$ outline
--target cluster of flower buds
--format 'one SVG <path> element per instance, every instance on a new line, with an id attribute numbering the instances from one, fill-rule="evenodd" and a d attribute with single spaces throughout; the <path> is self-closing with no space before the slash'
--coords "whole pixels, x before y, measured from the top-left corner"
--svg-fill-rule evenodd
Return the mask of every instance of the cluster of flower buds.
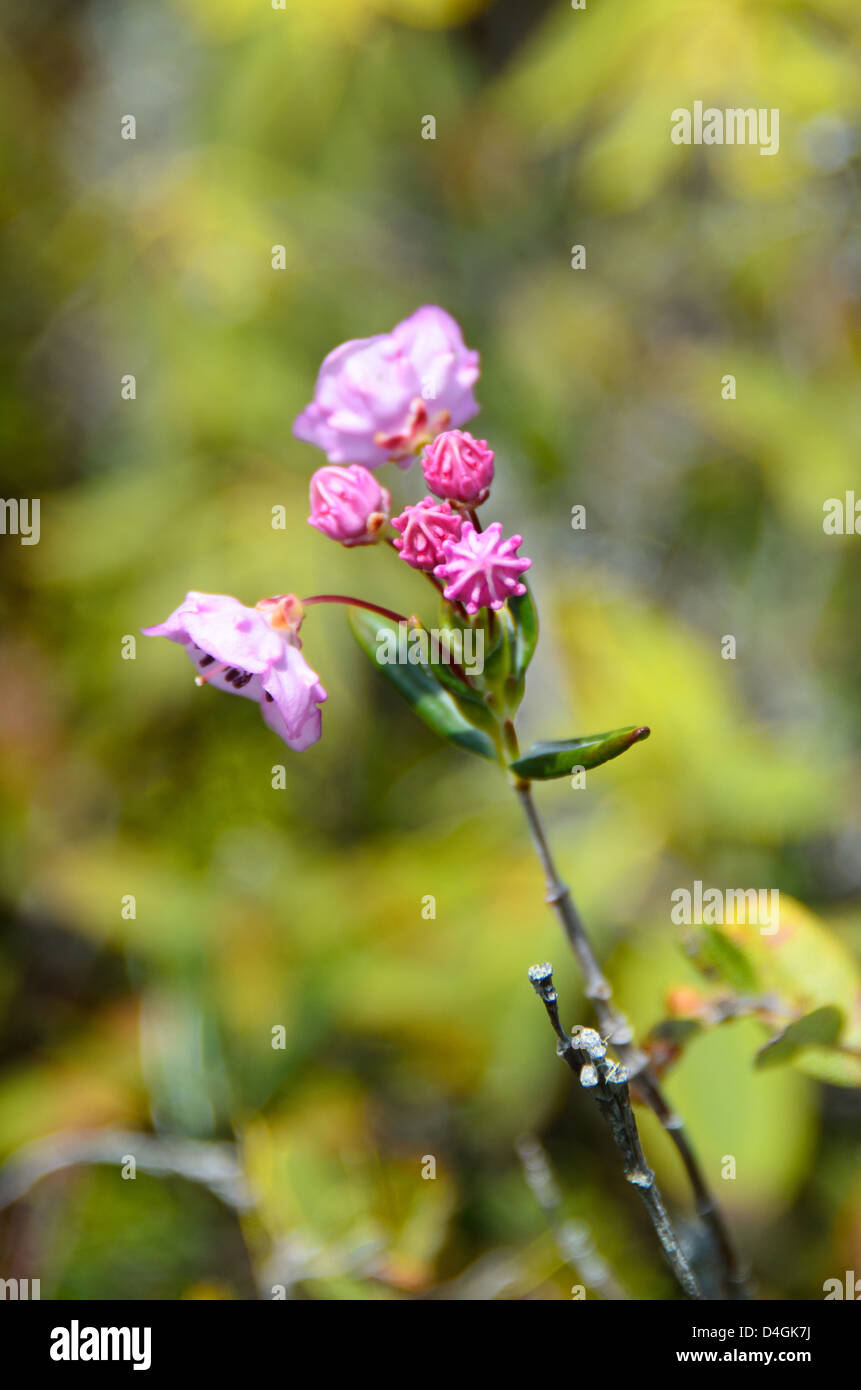
<path id="1" fill-rule="evenodd" d="M 482 531 L 475 510 L 487 500 L 494 475 L 494 453 L 487 442 L 458 427 L 478 411 L 471 390 L 478 373 L 478 355 L 465 347 L 459 326 L 439 307 L 425 306 L 385 336 L 343 344 L 326 358 L 318 376 L 314 399 L 295 421 L 294 433 L 324 449 L 332 462 L 315 473 L 310 483 L 311 525 L 347 547 L 388 540 L 404 562 L 431 575 L 449 601 L 460 604 L 470 616 L 482 608 L 500 609 L 507 598 L 526 592 L 520 576 L 532 563 L 517 556 L 521 536 L 504 537 L 499 522 Z M 409 505 L 389 523 L 398 536 L 387 533 L 389 493 L 379 485 L 370 470 L 389 460 L 408 467 L 411 454 L 421 454 L 421 468 L 429 494 Z M 362 462 L 339 466 L 345 457 Z"/>
<path id="2" fill-rule="evenodd" d="M 507 600 L 526 593 L 520 577 L 532 562 L 517 555 L 521 536 L 504 537 L 498 521 L 482 529 L 476 509 L 487 500 L 494 475 L 494 451 L 461 427 L 480 409 L 472 392 L 479 375 L 479 353 L 466 347 L 459 325 L 441 307 L 425 305 L 387 334 L 344 343 L 326 357 L 319 371 L 313 399 L 293 423 L 296 436 L 323 449 L 330 462 L 311 477 L 309 523 L 329 538 L 349 548 L 387 541 L 403 562 L 426 573 L 439 592 L 468 619 L 483 609 L 500 610 Z M 345 601 L 386 613 L 374 605 L 327 595 L 301 601 L 292 595 L 264 599 L 250 609 L 232 597 L 191 592 L 165 622 L 143 630 L 149 635 L 161 635 L 184 646 L 197 671 L 196 681 L 257 700 L 266 721 L 292 749 L 304 749 L 321 737 L 321 705 L 327 694 L 301 652 L 298 630 L 310 602 Z M 391 519 L 391 497 L 371 471 L 390 462 L 407 469 L 418 454 L 428 494 Z"/>

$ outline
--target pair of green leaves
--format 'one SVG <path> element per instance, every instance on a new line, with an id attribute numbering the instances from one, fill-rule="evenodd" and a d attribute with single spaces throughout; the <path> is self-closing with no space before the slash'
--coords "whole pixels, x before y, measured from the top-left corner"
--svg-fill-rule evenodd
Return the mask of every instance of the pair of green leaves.
<path id="1" fill-rule="evenodd" d="M 509 764 L 505 753 L 504 722 L 513 717 L 523 697 L 526 673 L 537 643 L 539 619 L 529 590 L 523 595 L 509 600 L 498 612 L 484 611 L 469 621 L 450 604 L 442 603 L 440 632 L 454 634 L 456 645 L 482 654 L 481 672 L 472 676 L 443 657 L 421 653 L 417 641 L 404 644 L 404 633 L 390 620 L 356 607 L 350 610 L 349 621 L 360 647 L 421 719 L 440 737 L 478 756 L 503 763 L 524 780 L 548 780 L 570 775 L 575 767 L 592 768 L 615 757 L 649 734 L 647 727 L 630 727 L 588 737 L 535 744 Z"/>

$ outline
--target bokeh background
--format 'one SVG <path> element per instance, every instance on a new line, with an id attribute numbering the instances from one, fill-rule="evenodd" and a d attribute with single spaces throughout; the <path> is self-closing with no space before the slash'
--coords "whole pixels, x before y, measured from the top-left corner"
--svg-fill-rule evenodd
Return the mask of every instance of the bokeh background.
<path id="1" fill-rule="evenodd" d="M 383 550 L 342 551 L 305 525 L 308 477 L 322 458 L 289 434 L 324 354 L 340 340 L 384 331 L 425 302 L 445 305 L 483 356 L 477 431 L 498 451 L 492 515 L 523 534 L 543 627 L 522 716 L 523 742 L 648 722 L 653 737 L 573 790 L 565 780 L 539 789 L 556 847 L 621 999 L 643 1036 L 667 1015 L 667 991 L 704 986 L 669 915 L 669 892 L 693 884 L 780 888 L 784 927 L 758 986 L 771 988 L 782 942 L 795 952 L 781 982 L 792 1008 L 840 1001 L 846 1047 L 761 1070 L 753 1059 L 769 1033 L 751 1017 L 697 1034 L 666 1078 L 766 1296 L 821 1299 L 823 1281 L 861 1267 L 857 986 L 861 821 L 858 793 L 859 538 L 823 533 L 823 502 L 859 485 L 861 14 L 853 0 L 593 0 L 579 13 L 562 0 L 291 0 L 282 12 L 259 0 L 45 3 L 8 13 L 0 46 L 4 295 L 0 421 L 10 465 L 3 494 L 41 498 L 40 544 L 2 537 L 3 930 L 0 962 L 0 1190 L 0 1275 L 40 1278 L 43 1298 L 256 1298 L 280 1281 L 297 1298 L 567 1298 L 581 1275 L 564 1264 L 516 1157 L 522 1133 L 540 1135 L 577 1228 L 638 1298 L 673 1297 L 673 1288 L 592 1106 L 572 1089 L 525 973 L 535 960 L 553 960 L 566 1023 L 591 1021 L 504 778 L 434 739 L 367 665 L 337 608 L 313 610 L 304 649 L 329 690 L 321 744 L 290 756 L 247 703 L 196 690 L 180 650 L 139 637 L 135 660 L 122 659 L 122 638 L 166 616 L 190 587 L 240 595 L 350 591 L 409 612 L 426 602 L 420 578 Z M 673 145 L 669 112 L 694 103 L 780 108 L 780 153 Z M 644 1142 L 688 1238 L 689 1204 L 676 1159 L 645 1117 Z M 397 501 L 417 496 L 417 477 L 386 469 Z M 140 1157 L 136 1181 L 119 1177 L 126 1153 Z M 586 506 L 587 530 L 570 528 L 573 505 Z M 571 269 L 571 245 L 586 246 L 586 269 Z M 721 399 L 724 374 L 737 376 L 737 399 Z M 136 116 L 137 140 L 121 139 L 123 115 Z M 737 638 L 736 661 L 720 658 L 725 634 Z M 287 530 L 272 529 L 272 506 L 287 508 Z"/>

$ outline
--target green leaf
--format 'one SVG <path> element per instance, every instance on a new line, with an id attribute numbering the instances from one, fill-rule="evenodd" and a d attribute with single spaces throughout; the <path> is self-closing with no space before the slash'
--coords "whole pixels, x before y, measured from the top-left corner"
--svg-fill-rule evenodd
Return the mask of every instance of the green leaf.
<path id="1" fill-rule="evenodd" d="M 473 687 L 465 683 L 453 669 L 450 661 L 441 660 L 437 662 L 431 659 L 426 669 L 457 698 L 481 709 L 486 709 L 485 702 L 481 693 Z"/>
<path id="2" fill-rule="evenodd" d="M 522 680 L 530 663 L 536 647 L 539 633 L 538 615 L 528 584 L 525 593 L 518 597 L 508 598 L 507 604 L 517 629 L 517 647 L 516 672 L 518 679 Z"/>
<path id="3" fill-rule="evenodd" d="M 486 628 L 488 635 L 492 634 L 493 640 L 486 654 L 484 666 L 484 682 L 491 688 L 503 686 L 509 677 L 513 674 L 517 657 L 517 633 L 512 616 L 504 605 L 499 611 L 486 613 Z"/>
<path id="4" fill-rule="evenodd" d="M 804 1048 L 830 1046 L 837 1042 L 843 1027 L 843 1017 L 839 1009 L 829 1004 L 812 1011 L 789 1025 L 760 1049 L 755 1058 L 755 1067 L 762 1068 L 789 1062 Z"/>
<path id="5" fill-rule="evenodd" d="M 592 768 L 618 756 L 634 744 L 648 737 L 651 730 L 644 726 L 632 726 L 609 732 L 576 739 L 536 743 L 510 765 L 512 771 L 525 779 L 546 780 L 570 775 L 574 767 Z"/>
<path id="6" fill-rule="evenodd" d="M 855 956 L 834 930 L 803 905 L 781 891 L 774 932 L 765 932 L 743 922 L 725 923 L 720 931 L 741 947 L 757 975 L 757 990 L 779 997 L 787 1014 L 800 1017 L 828 1006 L 838 1008 L 844 1021 L 839 1054 L 832 1052 L 828 1078 L 824 1077 L 822 1065 L 828 1049 L 811 1045 L 792 1062 L 795 1068 L 841 1085 L 859 1085 L 861 1050 L 861 978 Z"/>
<path id="7" fill-rule="evenodd" d="M 378 661 L 378 635 L 387 630 L 396 647 L 399 629 L 392 621 L 363 609 L 351 608 L 348 615 L 348 621 L 359 645 L 380 672 L 407 702 L 418 716 L 439 736 L 461 748 L 492 761 L 498 761 L 497 748 L 492 738 L 467 718 L 453 697 L 441 684 L 428 666 Z"/>
<path id="8" fill-rule="evenodd" d="M 691 1018 L 664 1019 L 651 1030 L 650 1039 L 659 1039 L 679 1047 L 684 1045 L 697 1035 L 703 1031 L 703 1025 L 700 1020 Z"/>
<path id="9" fill-rule="evenodd" d="M 487 726 L 487 719 L 493 717 L 489 715 L 483 691 L 475 686 L 466 684 L 453 670 L 450 662 L 431 662 L 431 668 L 436 678 L 461 700 L 484 711 L 485 718 L 478 717 L 478 722 Z M 462 636 L 467 630 L 476 628 L 475 620 L 465 622 L 451 604 L 443 600 L 440 611 L 440 632 L 453 634 L 452 648 L 456 653 L 461 647 Z"/>
<path id="10" fill-rule="evenodd" d="M 805 1050 L 795 1061 L 796 1068 L 805 1074 L 830 1085 L 861 1088 L 861 1056 L 832 1047 L 824 1048 L 812 1047 Z"/>
<path id="11" fill-rule="evenodd" d="M 758 988 L 758 980 L 756 972 L 743 948 L 723 932 L 711 926 L 705 926 L 703 930 L 701 956 L 703 962 L 715 968 L 736 993 L 744 995 L 753 993 Z"/>
<path id="12" fill-rule="evenodd" d="M 723 1155 L 735 1154 L 737 1180 L 720 1183 L 731 1210 L 740 1214 L 752 1208 L 778 1214 L 790 1204 L 809 1171 L 818 1123 L 815 1093 L 796 1066 L 757 1071 L 751 1058 L 765 1039 L 761 1023 L 746 1016 L 700 1031 L 681 1052 L 667 1081 L 674 1109 L 684 1116 L 686 1128 L 693 1135 L 705 1172 L 720 1175 Z M 620 943 L 608 965 L 616 1001 L 641 1036 L 653 1021 L 664 1016 L 668 980 L 698 988 L 699 978 L 689 960 L 678 960 L 678 931 L 664 911 L 643 920 L 637 930 Z M 644 1148 L 662 1189 L 685 1199 L 686 1174 L 674 1146 L 656 1118 L 644 1109 L 636 1114 Z"/>

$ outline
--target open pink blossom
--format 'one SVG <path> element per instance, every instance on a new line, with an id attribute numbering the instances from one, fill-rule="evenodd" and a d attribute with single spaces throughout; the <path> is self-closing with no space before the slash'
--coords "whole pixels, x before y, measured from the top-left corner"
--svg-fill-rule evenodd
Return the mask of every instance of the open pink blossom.
<path id="1" fill-rule="evenodd" d="M 308 522 L 330 538 L 348 547 L 374 543 L 379 537 L 380 530 L 389 516 L 390 493 L 378 483 L 371 472 L 360 464 L 344 467 L 329 465 L 315 471 L 310 486 L 311 515 Z"/>
<path id="2" fill-rule="evenodd" d="M 428 495 L 419 503 L 407 506 L 399 517 L 393 519 L 392 526 L 402 534 L 392 542 L 401 558 L 414 568 L 430 571 L 444 559 L 443 546 L 446 541 L 458 539 L 463 522 L 460 514 L 453 510 L 448 502 L 440 502 Z"/>
<path id="3" fill-rule="evenodd" d="M 479 409 L 471 391 L 479 375 L 479 353 L 466 348 L 458 323 L 439 306 L 423 306 L 388 334 L 345 342 L 328 354 L 320 368 L 312 401 L 299 415 L 293 425 L 294 435 L 323 449 L 332 463 L 360 463 L 372 469 L 392 459 L 407 468 L 415 451 L 441 431 L 471 419 Z"/>
<path id="4" fill-rule="evenodd" d="M 425 305 L 392 329 L 392 335 L 413 367 L 421 386 L 421 395 L 431 410 L 444 411 L 448 417 L 448 425 L 454 427 L 464 423 L 478 413 L 480 408 L 473 395 L 473 388 L 480 374 L 479 352 L 466 348 L 461 329 L 455 319 L 439 306 Z"/>
<path id="5" fill-rule="evenodd" d="M 468 613 L 473 614 L 480 608 L 500 609 L 507 598 L 522 595 L 527 590 L 517 577 L 531 566 L 531 560 L 518 558 L 515 553 L 523 538 L 517 534 L 503 541 L 501 523 L 494 523 L 480 532 L 468 521 L 464 521 L 459 539 L 443 544 L 444 562 L 435 567 L 434 575 L 445 582 L 444 595 L 447 600 L 461 602 Z"/>
<path id="6" fill-rule="evenodd" d="M 190 591 L 181 605 L 162 623 L 143 629 L 144 635 L 163 636 L 184 646 L 197 671 L 196 684 L 205 684 L 258 701 L 265 721 L 293 750 L 302 751 L 320 739 L 322 714 L 318 706 L 328 697 L 317 676 L 302 656 L 297 632 L 302 619 L 302 603 L 291 594 L 261 601 L 257 607 L 249 608 L 231 596 Z"/>
<path id="7" fill-rule="evenodd" d="M 432 492 L 451 501 L 476 506 L 486 500 L 494 472 L 494 453 L 483 440 L 476 440 L 469 432 L 455 429 L 443 432 L 424 450 L 422 465 L 425 481 Z"/>

